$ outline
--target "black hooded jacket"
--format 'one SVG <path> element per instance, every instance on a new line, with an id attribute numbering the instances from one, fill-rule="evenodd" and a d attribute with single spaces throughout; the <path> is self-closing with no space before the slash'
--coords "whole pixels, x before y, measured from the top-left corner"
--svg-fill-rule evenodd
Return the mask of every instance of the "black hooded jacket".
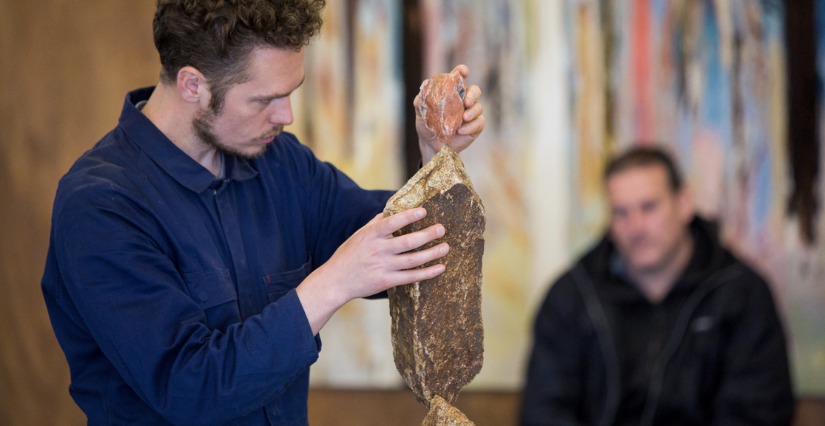
<path id="1" fill-rule="evenodd" d="M 785 339 L 769 288 L 764 280 L 720 245 L 715 227 L 709 222 L 696 217 L 690 226 L 695 243 L 693 256 L 686 270 L 663 301 L 658 304 L 651 303 L 625 278 L 613 244 L 606 237 L 552 286 L 535 320 L 534 343 L 528 367 L 521 417 L 522 426 L 559 425 L 790 425 L 794 409 Z"/>

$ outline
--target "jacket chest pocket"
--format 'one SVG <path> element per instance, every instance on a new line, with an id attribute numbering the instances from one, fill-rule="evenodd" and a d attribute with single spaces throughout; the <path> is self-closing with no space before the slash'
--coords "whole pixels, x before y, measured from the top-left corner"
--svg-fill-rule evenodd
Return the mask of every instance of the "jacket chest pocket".
<path id="1" fill-rule="evenodd" d="M 311 260 L 303 264 L 300 268 L 284 272 L 275 273 L 262 277 L 264 287 L 267 294 L 269 303 L 273 303 L 290 291 L 298 286 L 311 272 Z"/>
<path id="2" fill-rule="evenodd" d="M 235 287 L 228 269 L 223 268 L 212 270 L 181 274 L 191 297 L 203 310 L 206 316 L 206 323 L 209 328 L 222 330 L 229 325 L 239 321 L 240 317 Z"/>

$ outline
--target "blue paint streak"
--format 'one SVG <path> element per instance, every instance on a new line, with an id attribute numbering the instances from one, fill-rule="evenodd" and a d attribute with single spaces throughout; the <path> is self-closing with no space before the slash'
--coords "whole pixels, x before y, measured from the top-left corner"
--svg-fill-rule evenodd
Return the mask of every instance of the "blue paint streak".
<path id="1" fill-rule="evenodd" d="M 751 206 L 751 227 L 753 231 L 765 230 L 772 203 L 772 193 L 771 178 L 772 166 L 768 152 L 761 152 L 759 156 L 753 194 L 754 199 Z"/>
<path id="2" fill-rule="evenodd" d="M 732 122 L 732 113 L 730 79 L 721 62 L 721 55 L 719 47 L 719 30 L 716 17 L 711 6 L 705 5 L 704 24 L 701 47 L 705 62 L 705 68 L 706 84 L 703 96 L 703 108 L 701 118 L 702 127 L 715 130 L 721 138 L 726 152 L 731 152 L 733 135 Z"/>

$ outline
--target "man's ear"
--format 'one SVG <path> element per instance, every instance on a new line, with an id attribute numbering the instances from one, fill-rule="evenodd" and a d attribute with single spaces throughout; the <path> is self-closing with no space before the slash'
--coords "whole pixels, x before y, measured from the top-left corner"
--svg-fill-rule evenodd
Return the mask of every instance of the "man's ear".
<path id="1" fill-rule="evenodd" d="M 180 96 L 184 101 L 198 104 L 202 107 L 206 107 L 209 103 L 211 95 L 206 79 L 200 71 L 191 66 L 187 66 L 180 69 L 177 75 L 177 89 Z"/>
<path id="2" fill-rule="evenodd" d="M 677 194 L 678 198 L 679 212 L 681 218 L 684 223 L 689 223 L 695 215 L 695 205 L 693 199 L 693 193 L 691 187 L 685 182 Z"/>

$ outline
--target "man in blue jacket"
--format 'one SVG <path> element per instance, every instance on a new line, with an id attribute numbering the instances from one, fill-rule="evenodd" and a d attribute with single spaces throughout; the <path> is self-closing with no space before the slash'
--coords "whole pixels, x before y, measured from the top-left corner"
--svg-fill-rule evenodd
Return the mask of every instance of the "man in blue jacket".
<path id="1" fill-rule="evenodd" d="M 671 158 L 660 149 L 639 147 L 622 154 L 607 165 L 605 183 L 610 210 L 610 229 L 601 242 L 553 284 L 535 320 L 533 348 L 529 363 L 520 422 L 525 426 L 552 425 L 789 425 L 794 409 L 785 340 L 769 289 L 764 280 L 720 245 L 715 227 L 694 214 L 693 203 Z"/>
<path id="2" fill-rule="evenodd" d="M 83 155 L 61 180 L 54 204 L 50 245 L 42 286 L 53 327 L 71 368 L 70 393 L 93 425 L 220 425 L 307 425 L 308 367 L 317 359 L 321 343 L 317 334 L 337 309 L 352 299 L 370 296 L 394 286 L 435 277 L 445 270 L 441 264 L 419 267 L 444 255 L 449 248 L 444 243 L 416 252 L 409 252 L 445 234 L 441 224 L 398 238 L 391 233 L 425 216 L 424 209 L 413 209 L 385 219 L 380 213 L 391 192 L 362 190 L 333 166 L 321 161 L 282 128 L 293 121 L 289 95 L 304 81 L 303 48 L 320 27 L 323 1 L 303 0 L 278 1 L 160 0 L 154 21 L 154 37 L 163 68 L 158 86 L 128 93 L 117 127 Z M 451 145 L 459 151 L 467 147 L 485 127 L 478 86 L 466 90 L 464 123 Z M 423 161 L 428 161 L 441 147 L 430 132 L 418 125 Z"/>

